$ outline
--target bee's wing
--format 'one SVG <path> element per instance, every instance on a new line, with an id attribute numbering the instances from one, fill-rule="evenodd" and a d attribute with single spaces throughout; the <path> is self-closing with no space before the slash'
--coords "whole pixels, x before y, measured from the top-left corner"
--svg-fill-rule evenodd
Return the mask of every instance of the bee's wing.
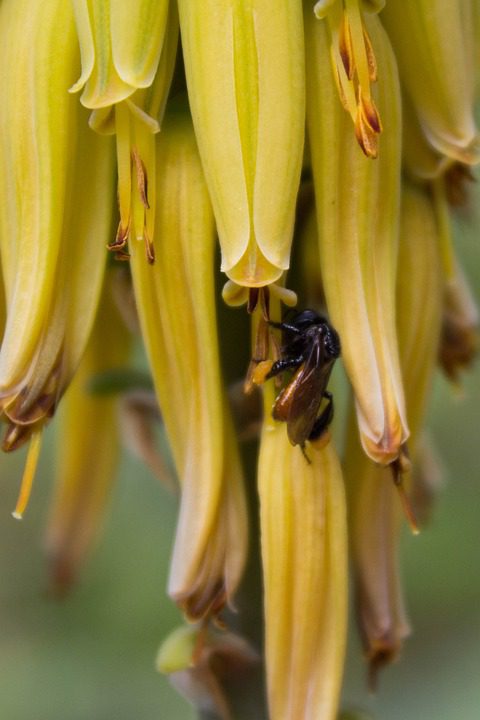
<path id="1" fill-rule="evenodd" d="M 303 445 L 308 438 L 314 426 L 333 365 L 331 360 L 325 361 L 323 357 L 323 350 L 319 343 L 314 343 L 312 350 L 305 363 L 301 367 L 292 381 L 294 385 L 291 402 L 288 410 L 287 425 L 288 437 L 293 445 Z"/>

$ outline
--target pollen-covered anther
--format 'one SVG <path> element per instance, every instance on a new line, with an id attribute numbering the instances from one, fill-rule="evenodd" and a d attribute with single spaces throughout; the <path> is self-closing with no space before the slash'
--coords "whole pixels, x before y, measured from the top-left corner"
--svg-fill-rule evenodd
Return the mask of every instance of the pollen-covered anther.
<path id="1" fill-rule="evenodd" d="M 359 88 L 359 100 L 356 120 L 355 121 L 355 134 L 362 150 L 366 156 L 373 159 L 378 156 L 378 136 L 382 131 L 382 127 L 378 111 L 372 99 L 361 96 L 361 91 Z"/>
<path id="2" fill-rule="evenodd" d="M 377 64 L 376 59 L 371 41 L 369 36 L 364 26 L 363 31 L 363 36 L 364 42 L 369 75 L 370 82 L 374 83 L 378 80 L 377 68 Z"/>
<path id="3" fill-rule="evenodd" d="M 352 41 L 349 23 L 347 14 L 345 12 L 343 15 L 339 36 L 339 50 L 340 54 L 346 74 L 349 80 L 353 80 L 356 68 L 352 45 Z"/>
<path id="4" fill-rule="evenodd" d="M 374 134 L 380 134 L 382 131 L 382 126 L 380 116 L 377 108 L 371 97 L 362 95 L 361 87 L 359 90 L 359 109 L 365 122 Z"/>
<path id="5" fill-rule="evenodd" d="M 107 244 L 107 249 L 115 253 L 122 250 L 126 246 L 130 233 L 130 224 L 125 226 L 120 220 L 116 234 L 115 239 Z"/>
<path id="6" fill-rule="evenodd" d="M 357 2 L 342 3 L 333 2 L 314 8 L 318 17 L 325 18 L 328 25 L 331 48 L 331 57 L 334 75 L 341 103 L 350 115 L 354 124 L 356 137 L 364 153 L 372 159 L 378 156 L 378 143 L 375 135 L 381 133 L 382 127 L 379 114 L 371 97 L 371 84 L 377 81 L 377 64 L 372 43 L 366 28 L 361 10 Z"/>
<path id="7" fill-rule="evenodd" d="M 405 488 L 404 479 L 405 474 L 410 471 L 411 465 L 406 444 L 403 444 L 398 458 L 390 464 L 394 484 L 397 490 L 404 513 L 411 530 L 415 536 L 420 532 L 415 513 Z"/>
<path id="8" fill-rule="evenodd" d="M 361 113 L 359 111 L 355 125 L 355 135 L 360 146 L 365 155 L 370 158 L 373 159 L 377 158 L 378 154 L 378 145 L 377 136 L 365 122 Z"/>
<path id="9" fill-rule="evenodd" d="M 154 247 L 153 242 L 149 235 L 146 227 L 144 227 L 143 232 L 143 237 L 145 245 L 146 258 L 149 264 L 153 264 L 155 261 L 155 251 Z"/>
<path id="10" fill-rule="evenodd" d="M 146 210 L 151 208 L 148 200 L 148 180 L 145 166 L 136 148 L 132 148 L 132 159 L 135 169 L 138 189 L 142 203 Z"/>

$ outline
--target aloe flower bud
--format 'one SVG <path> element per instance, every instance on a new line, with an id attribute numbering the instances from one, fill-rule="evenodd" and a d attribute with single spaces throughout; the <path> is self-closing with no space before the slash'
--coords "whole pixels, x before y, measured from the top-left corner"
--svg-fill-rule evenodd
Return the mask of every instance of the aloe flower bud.
<path id="1" fill-rule="evenodd" d="M 378 159 L 373 162 L 362 154 L 352 135 L 348 119 L 341 106 L 328 64 L 329 44 L 326 26 L 312 17 L 307 4 L 305 17 L 307 58 L 307 118 L 316 200 L 321 264 L 325 295 L 332 322 L 342 339 L 342 355 L 348 375 L 354 389 L 362 444 L 372 459 L 385 464 L 395 459 L 408 436 L 395 326 L 395 287 L 400 188 L 400 97 L 396 66 L 387 37 L 375 15 L 366 17 L 368 31 L 376 50 L 378 66 L 377 103 L 387 131 L 383 136 Z"/>
<path id="2" fill-rule="evenodd" d="M 480 313 L 471 288 L 459 263 L 455 259 L 453 276 L 446 284 L 444 296 L 442 323 L 442 333 L 439 357 L 440 363 L 447 377 L 455 384 L 459 384 L 460 372 L 469 367 L 477 355 L 480 347 Z"/>
<path id="3" fill-rule="evenodd" d="M 213 715 L 221 720 L 232 720 L 232 713 L 224 687 L 225 682 L 235 680 L 253 665 L 258 663 L 259 657 L 246 640 L 230 632 L 221 632 L 211 629 L 184 626 L 176 629 L 164 640 L 157 654 L 156 665 L 158 671 L 168 675 L 171 683 L 198 711 Z"/>
<path id="4" fill-rule="evenodd" d="M 402 82 L 414 106 L 425 134 L 432 146 L 442 154 L 468 164 L 480 161 L 480 144 L 473 113 L 474 87 L 475 81 L 474 74 L 476 65 L 473 54 L 473 22 L 470 0 L 388 0 L 381 16 L 390 37 L 398 62 Z"/>
<path id="5" fill-rule="evenodd" d="M 246 3 L 229 0 L 205 0 L 198 2 L 180 0 L 179 8 L 182 42 L 190 105 L 201 158 L 214 210 L 222 251 L 222 270 L 236 283 L 247 286 L 261 286 L 276 281 L 289 265 L 295 206 L 303 154 L 304 118 L 304 51 L 301 4 L 296 0 L 286 0 L 273 8 L 271 2 L 264 0 Z"/>
<path id="6" fill-rule="evenodd" d="M 373 683 L 377 669 L 397 656 L 409 631 L 409 627 L 405 612 L 398 566 L 398 549 L 401 520 L 400 504 L 388 469 L 378 467 L 365 456 L 358 441 L 352 416 L 350 421 L 346 451 L 345 468 L 350 509 L 350 530 L 356 585 L 358 619 Z M 423 190 L 407 186 L 403 189 L 398 280 L 397 289 L 398 312 L 397 323 L 402 367 L 411 431 L 410 447 L 414 464 L 416 456 L 416 444 L 420 436 L 438 349 L 442 300 L 442 278 L 438 247 L 438 229 L 431 199 Z"/>
<path id="7" fill-rule="evenodd" d="M 213 271 L 215 230 L 213 216 L 189 118 L 177 112 L 168 119 L 157 142 L 157 167 L 158 187 L 156 208 L 158 237 L 164 240 L 158 243 L 158 260 L 152 268 L 146 264 L 137 245 L 132 243 L 132 270 L 140 321 L 150 361 L 155 387 L 181 486 L 181 506 L 168 591 L 191 618 L 199 618 L 219 611 L 227 599 L 232 597 L 242 572 L 246 549 L 246 521 L 241 469 L 233 435 L 233 427 L 221 381 L 216 332 Z"/>
<path id="8" fill-rule="evenodd" d="M 80 42 L 82 61 L 82 75 L 73 88 L 74 92 L 83 87 L 82 102 L 86 107 L 94 108 L 112 105 L 129 97 L 139 88 L 147 88 L 152 84 L 157 70 L 164 40 L 169 0 L 139 0 L 132 11 L 133 3 L 123 0 L 72 0 Z"/>
<path id="9" fill-rule="evenodd" d="M 332 442 L 320 449 L 309 444 L 309 462 L 299 450 L 290 444 L 284 425 L 269 419 L 265 423 L 262 435 L 258 471 L 261 517 L 262 558 L 264 576 L 267 680 L 270 716 L 273 720 L 317 719 L 334 720 L 338 706 L 345 646 L 347 614 L 347 552 L 345 507 L 342 474 Z"/>
<path id="10" fill-rule="evenodd" d="M 75 41 L 73 13 L 69 4 L 55 0 L 39 3 L 6 1 L 0 7 L 0 49 L 2 100 L 0 109 L 1 139 L 1 171 L 4 199 L 0 206 L 1 250 L 7 309 L 6 325 L 0 357 L 0 385 L 1 407 L 8 426 L 3 446 L 7 450 L 16 448 L 51 417 L 82 356 L 96 312 L 105 264 L 104 244 L 108 241 L 113 190 L 113 147 L 107 139 L 98 137 L 87 127 L 87 114 L 67 92 L 78 70 L 78 48 Z"/>
<path id="11" fill-rule="evenodd" d="M 50 566 L 51 580 L 54 591 L 64 593 L 76 579 L 79 569 L 97 536 L 102 523 L 120 452 L 118 421 L 118 397 L 114 395 L 95 395 L 89 386 L 95 374 L 114 370 L 125 365 L 128 355 L 129 339 L 109 292 L 109 283 L 105 289 L 91 337 L 76 375 L 65 397 L 59 416 L 60 423 L 56 439 L 56 455 L 55 466 L 56 484 L 54 501 L 47 528 L 46 548 Z"/>

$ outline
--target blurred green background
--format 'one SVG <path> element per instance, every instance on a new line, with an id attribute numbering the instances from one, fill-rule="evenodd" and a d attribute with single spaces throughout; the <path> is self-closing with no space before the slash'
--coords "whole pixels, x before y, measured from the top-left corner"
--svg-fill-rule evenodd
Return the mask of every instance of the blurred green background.
<path id="1" fill-rule="evenodd" d="M 181 620 L 165 593 L 168 559 L 174 531 L 176 503 L 134 458 L 125 455 L 99 547 L 87 565 L 74 594 L 59 603 L 48 596 L 42 540 L 53 473 L 51 443 L 46 442 L 30 506 L 22 523 L 9 515 L 14 506 L 24 460 L 22 454 L 1 457 L 0 588 L 0 719 L 14 720 L 187 720 L 194 717 L 192 709 L 153 668 L 159 641 Z M 446 484 L 439 497 L 431 526 L 416 539 L 405 533 L 403 552 L 409 613 L 414 632 L 406 645 L 401 661 L 383 672 L 375 698 L 365 690 L 365 670 L 354 632 L 350 645 L 344 707 L 364 709 L 378 720 L 477 720 L 480 716 L 480 500 L 479 483 L 480 369 L 479 365 L 464 379 L 465 397 L 460 400 L 440 377 L 435 385 L 429 423 L 444 464 Z M 479 287 L 480 277 L 478 239 L 471 232 L 463 232 L 459 241 L 468 274 L 474 286 Z"/>

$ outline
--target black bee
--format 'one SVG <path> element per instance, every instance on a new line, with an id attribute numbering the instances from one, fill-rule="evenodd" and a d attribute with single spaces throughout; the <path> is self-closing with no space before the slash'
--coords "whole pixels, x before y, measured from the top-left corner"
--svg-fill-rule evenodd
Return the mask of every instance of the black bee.
<path id="1" fill-rule="evenodd" d="M 304 449 L 306 440 L 314 440 L 320 437 L 327 429 L 333 418 L 333 401 L 332 394 L 326 390 L 333 366 L 341 351 L 339 336 L 327 320 L 311 309 L 297 313 L 289 322 L 269 323 L 283 331 L 283 344 L 281 348 L 281 358 L 273 364 L 265 379 L 273 377 L 286 370 L 295 370 L 293 377 L 276 399 L 272 413 L 274 419 L 286 422 L 289 440 L 294 445 L 299 445 Z M 328 402 L 319 414 L 323 398 Z"/>

